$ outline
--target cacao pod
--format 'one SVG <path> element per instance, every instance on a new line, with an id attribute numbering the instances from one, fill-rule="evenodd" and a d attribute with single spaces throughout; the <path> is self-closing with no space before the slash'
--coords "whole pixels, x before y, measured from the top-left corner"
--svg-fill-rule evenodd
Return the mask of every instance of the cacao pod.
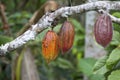
<path id="1" fill-rule="evenodd" d="M 50 29 L 46 34 L 42 42 L 42 50 L 43 56 L 48 63 L 53 60 L 57 57 L 59 51 L 58 44 L 58 36 L 54 31 L 50 31 Z"/>
<path id="2" fill-rule="evenodd" d="M 72 46 L 73 45 L 74 37 L 75 33 L 73 24 L 69 21 L 65 21 L 62 26 L 59 33 L 60 43 L 59 41 L 59 46 L 62 51 L 62 53 L 64 53 L 68 51 Z"/>
<path id="3" fill-rule="evenodd" d="M 103 45 L 101 46 L 105 47 L 109 44 L 112 39 L 113 31 L 112 25 L 112 21 L 110 17 L 106 14 L 102 14 L 101 17 L 100 15 L 96 22 L 94 26 L 94 32 L 95 38 L 98 44 Z"/>

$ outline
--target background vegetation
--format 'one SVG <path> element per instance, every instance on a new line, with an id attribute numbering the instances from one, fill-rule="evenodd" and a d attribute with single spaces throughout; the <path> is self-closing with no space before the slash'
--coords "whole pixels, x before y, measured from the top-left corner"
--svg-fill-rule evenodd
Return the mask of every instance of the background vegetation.
<path id="1" fill-rule="evenodd" d="M 37 72 L 40 80 L 83 80 L 85 76 L 90 80 L 106 80 L 104 79 L 111 80 L 120 80 L 120 69 L 119 71 L 120 65 L 119 61 L 120 59 L 120 45 L 119 47 L 120 41 L 120 25 L 115 23 L 113 24 L 114 28 L 114 33 L 112 41 L 109 46 L 105 48 L 107 52 L 107 55 L 103 56 L 101 59 L 97 60 L 94 58 L 84 58 L 84 49 L 85 29 L 83 24 L 82 21 L 77 21 L 79 20 L 75 18 L 75 14 L 73 18 L 71 15 L 70 19 L 74 25 L 75 29 L 75 35 L 74 44 L 72 48 L 68 53 L 64 54 L 64 55 L 60 53 L 56 60 L 51 62 L 50 64 L 47 64 L 44 59 L 42 55 L 41 49 L 41 45 L 43 37 L 45 34 L 50 28 L 47 29 L 41 33 L 36 37 L 35 41 L 31 41 L 29 42 L 25 45 L 15 51 L 11 52 L 4 56 L 0 56 L 0 80 L 20 80 L 22 79 L 22 75 L 25 75 L 25 73 L 22 73 L 24 57 L 23 55 L 26 53 L 26 48 L 28 48 L 29 46 L 30 52 L 34 60 L 35 64 L 37 68 Z M 4 5 L 5 10 L 5 14 L 7 18 L 9 27 L 9 29 L 7 29 L 3 26 L 6 25 L 2 22 L 1 18 L 0 25 L 0 44 L 3 44 L 16 38 L 18 33 L 29 20 L 37 9 L 39 9 L 46 0 L 1 0 L 1 4 Z M 64 21 L 64 19 L 62 19 L 62 20 L 57 26 L 54 30 L 58 33 L 59 29 Z M 113 11 L 110 13 L 117 17 L 120 17 L 120 13 L 118 12 Z M 28 68 L 28 73 L 31 69 L 32 68 Z M 64 0 L 61 0 L 61 3 L 64 3 Z M 85 1 L 81 2 L 82 3 Z"/>

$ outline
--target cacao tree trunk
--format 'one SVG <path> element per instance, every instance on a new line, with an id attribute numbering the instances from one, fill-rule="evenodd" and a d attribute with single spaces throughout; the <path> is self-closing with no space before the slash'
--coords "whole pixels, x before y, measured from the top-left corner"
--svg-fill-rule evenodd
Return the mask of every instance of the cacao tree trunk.
<path id="1" fill-rule="evenodd" d="M 23 58 L 21 69 L 21 80 L 40 80 L 39 77 L 37 70 L 37 68 L 34 62 L 34 59 L 31 52 L 30 48 L 26 48 L 24 53 Z"/>

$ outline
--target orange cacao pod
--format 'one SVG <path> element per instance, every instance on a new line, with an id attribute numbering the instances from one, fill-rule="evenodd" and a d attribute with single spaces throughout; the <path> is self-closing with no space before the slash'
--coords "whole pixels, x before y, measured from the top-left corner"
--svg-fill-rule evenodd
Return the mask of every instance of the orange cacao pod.
<path id="1" fill-rule="evenodd" d="M 100 15 L 96 22 L 94 26 L 94 32 L 95 38 L 98 44 L 103 45 L 101 46 L 105 47 L 109 44 L 112 39 L 113 31 L 112 25 L 112 21 L 110 17 L 106 14 L 102 14 L 101 17 Z"/>
<path id="2" fill-rule="evenodd" d="M 42 42 L 42 52 L 44 57 L 48 63 L 53 60 L 57 57 L 59 51 L 58 44 L 58 36 L 54 31 L 50 31 L 50 29 L 46 34 Z"/>
<path id="3" fill-rule="evenodd" d="M 73 25 L 70 21 L 65 21 L 62 26 L 59 33 L 60 43 L 59 41 L 59 46 L 63 53 L 67 52 L 72 46 L 73 45 L 74 37 L 75 33 Z"/>

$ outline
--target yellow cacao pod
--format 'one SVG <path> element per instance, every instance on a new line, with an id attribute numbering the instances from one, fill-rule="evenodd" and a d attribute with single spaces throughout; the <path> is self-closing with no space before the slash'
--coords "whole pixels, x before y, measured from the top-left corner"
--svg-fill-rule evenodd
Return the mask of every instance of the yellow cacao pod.
<path id="1" fill-rule="evenodd" d="M 58 56 L 59 49 L 58 46 L 58 36 L 54 31 L 50 31 L 50 29 L 46 34 L 42 42 L 42 52 L 45 59 L 48 63 L 53 60 Z"/>

